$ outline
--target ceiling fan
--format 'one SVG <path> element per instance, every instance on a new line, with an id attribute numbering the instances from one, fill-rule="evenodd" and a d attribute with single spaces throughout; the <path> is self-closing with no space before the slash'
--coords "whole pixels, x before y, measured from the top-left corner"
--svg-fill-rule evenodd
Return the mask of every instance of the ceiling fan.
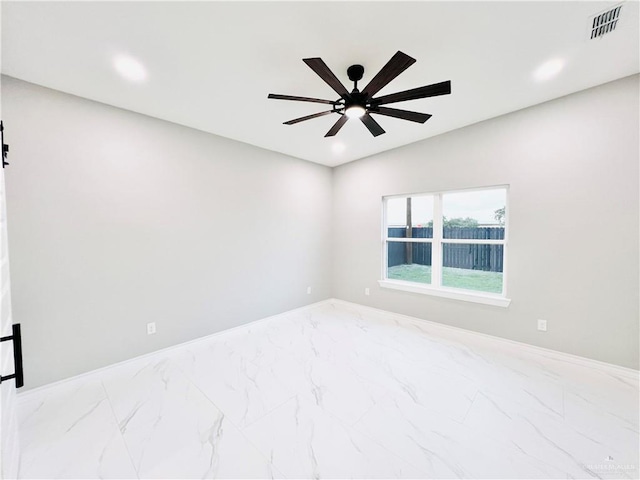
<path id="1" fill-rule="evenodd" d="M 349 118 L 359 118 L 374 137 L 386 132 L 370 115 L 375 114 L 398 118 L 419 123 L 425 123 L 432 115 L 417 112 L 385 107 L 383 105 L 399 102 L 449 94 L 451 93 L 451 81 L 446 81 L 374 98 L 374 95 L 415 62 L 417 61 L 399 50 L 383 68 L 379 71 L 362 91 L 357 90 L 357 82 L 363 78 L 364 70 L 363 65 L 352 65 L 347 70 L 347 74 L 350 80 L 354 82 L 354 88 L 350 93 L 333 73 L 321 58 L 311 58 L 302 60 L 329 85 L 341 97 L 334 101 L 305 97 L 275 94 L 268 94 L 269 99 L 291 100 L 332 105 L 332 109 L 287 121 L 283 124 L 291 125 L 304 121 L 330 114 L 336 113 L 341 116 L 324 137 L 331 137 L 337 134 Z"/>

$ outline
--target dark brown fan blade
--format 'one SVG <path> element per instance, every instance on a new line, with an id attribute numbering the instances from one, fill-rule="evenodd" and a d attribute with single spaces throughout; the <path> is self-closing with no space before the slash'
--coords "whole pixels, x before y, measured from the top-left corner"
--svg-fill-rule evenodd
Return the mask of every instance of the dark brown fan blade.
<path id="1" fill-rule="evenodd" d="M 368 129 L 374 137 L 378 136 L 385 133 L 385 132 L 379 124 L 366 112 L 360 119 Z"/>
<path id="2" fill-rule="evenodd" d="M 338 120 L 325 135 L 325 137 L 330 137 L 335 136 L 342 127 L 346 122 L 349 118 L 345 115 L 341 115 L 341 116 Z"/>
<path id="3" fill-rule="evenodd" d="M 333 113 L 334 113 L 334 110 L 328 110 L 330 111 L 326 111 L 306 116 L 295 119 L 286 122 L 282 122 L 286 125 L 291 125 L 304 121 L 319 117 Z"/>
<path id="4" fill-rule="evenodd" d="M 372 99 L 371 100 L 371 105 L 379 105 L 417 99 L 442 95 L 451 94 L 451 82 L 449 81 L 439 83 L 400 92 Z"/>
<path id="5" fill-rule="evenodd" d="M 415 62 L 416 60 L 400 51 L 398 51 L 380 71 L 375 76 L 361 92 L 370 98 L 374 95 Z"/>
<path id="6" fill-rule="evenodd" d="M 287 95 L 273 94 L 269 94 L 268 97 L 270 99 L 276 99 L 285 100 L 300 101 L 318 103 L 328 104 L 332 105 L 336 102 L 330 100 L 326 100 L 306 97 L 293 96 Z"/>
<path id="7" fill-rule="evenodd" d="M 374 114 L 378 114 L 397 118 L 414 122 L 421 123 L 425 123 L 433 115 L 416 112 L 398 109 L 382 107 L 374 107 L 369 110 L 369 113 Z"/>
<path id="8" fill-rule="evenodd" d="M 349 98 L 349 93 L 344 86 L 333 73 L 321 58 L 309 58 L 303 60 L 306 64 L 328 84 L 335 91 L 343 98 Z"/>

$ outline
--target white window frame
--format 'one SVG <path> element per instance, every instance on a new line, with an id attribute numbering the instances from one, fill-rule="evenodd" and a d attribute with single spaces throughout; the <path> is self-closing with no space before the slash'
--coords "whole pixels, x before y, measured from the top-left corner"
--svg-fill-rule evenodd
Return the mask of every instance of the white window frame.
<path id="1" fill-rule="evenodd" d="M 511 301 L 507 296 L 507 254 L 509 230 L 508 226 L 509 208 L 509 185 L 495 185 L 493 186 L 434 192 L 426 192 L 385 196 L 382 199 L 382 234 L 381 238 L 382 250 L 381 280 L 377 283 L 382 287 L 391 289 L 483 304 L 507 308 Z M 443 212 L 442 201 L 444 195 L 463 192 L 467 193 L 495 189 L 506 189 L 506 194 L 504 223 L 505 231 L 504 239 L 444 239 L 442 227 Z M 502 290 L 500 294 L 441 286 L 443 244 L 468 244 L 503 245 L 503 275 Z M 388 199 L 415 197 L 420 196 L 433 196 L 434 211 L 433 222 L 433 238 L 388 238 L 387 213 L 387 203 Z M 388 242 L 409 243 L 432 243 L 432 257 L 431 284 L 389 279 L 387 275 L 388 255 Z"/>

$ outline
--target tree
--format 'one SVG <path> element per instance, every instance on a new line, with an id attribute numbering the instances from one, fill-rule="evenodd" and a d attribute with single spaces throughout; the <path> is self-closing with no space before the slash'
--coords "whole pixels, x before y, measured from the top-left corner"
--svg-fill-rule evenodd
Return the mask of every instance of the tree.
<path id="1" fill-rule="evenodd" d="M 464 218 L 454 218 L 448 219 L 445 217 L 443 217 L 443 221 L 444 227 L 469 227 L 474 228 L 478 227 L 478 220 L 468 217 Z"/>
<path id="2" fill-rule="evenodd" d="M 502 208 L 498 209 L 494 212 L 494 217 L 498 222 L 500 226 L 504 226 L 504 222 L 505 214 L 506 207 L 503 206 Z"/>
<path id="3" fill-rule="evenodd" d="M 458 218 L 460 217 L 448 219 L 445 215 L 443 218 L 443 226 L 448 228 L 449 227 L 467 227 L 474 228 L 478 227 L 478 220 L 469 217 L 463 218 Z M 430 221 L 427 226 L 429 227 L 433 227 L 433 221 Z"/>

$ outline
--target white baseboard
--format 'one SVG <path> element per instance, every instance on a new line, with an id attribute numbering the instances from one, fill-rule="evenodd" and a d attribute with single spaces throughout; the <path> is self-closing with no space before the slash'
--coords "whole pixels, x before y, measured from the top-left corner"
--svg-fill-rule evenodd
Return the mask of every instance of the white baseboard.
<path id="1" fill-rule="evenodd" d="M 630 368 L 576 355 L 509 339 L 436 322 L 363 305 L 339 299 L 331 299 L 330 302 L 338 305 L 342 305 L 382 314 L 389 315 L 396 319 L 418 324 L 423 323 L 427 323 L 434 328 L 442 330 L 443 332 L 452 331 L 472 337 L 478 337 L 490 341 L 511 345 L 548 358 L 550 357 L 556 360 L 580 365 L 613 373 L 637 380 L 639 379 L 640 371 Z"/>
<path id="2" fill-rule="evenodd" d="M 111 368 L 144 359 L 163 355 L 176 349 L 192 344 L 205 341 L 214 337 L 249 328 L 256 325 L 277 320 L 288 315 L 303 312 L 327 304 L 341 305 L 360 310 L 364 312 L 368 311 L 389 316 L 399 321 L 416 324 L 428 324 L 433 328 L 444 333 L 453 332 L 473 338 L 481 338 L 486 342 L 492 342 L 514 346 L 521 350 L 556 360 L 580 365 L 618 375 L 638 381 L 640 372 L 633 369 L 580 356 L 495 336 L 389 311 L 334 298 L 330 298 L 278 314 L 267 317 L 178 344 L 112 364 L 71 377 L 25 391 L 17 394 L 18 402 L 25 401 L 31 397 L 46 393 L 47 390 L 68 382 L 72 382 L 99 374 Z"/>
<path id="3" fill-rule="evenodd" d="M 205 341 L 214 337 L 245 329 L 260 324 L 276 320 L 280 318 L 291 314 L 303 312 L 331 302 L 334 299 L 326 299 L 321 301 L 310 304 L 267 317 L 256 320 L 208 335 L 184 342 L 118 362 L 111 364 L 70 377 L 17 393 L 18 401 L 20 402 L 25 401 L 31 397 L 46 393 L 48 389 L 54 388 L 63 384 L 72 382 L 99 374 L 115 367 L 162 355 L 185 346 Z"/>

